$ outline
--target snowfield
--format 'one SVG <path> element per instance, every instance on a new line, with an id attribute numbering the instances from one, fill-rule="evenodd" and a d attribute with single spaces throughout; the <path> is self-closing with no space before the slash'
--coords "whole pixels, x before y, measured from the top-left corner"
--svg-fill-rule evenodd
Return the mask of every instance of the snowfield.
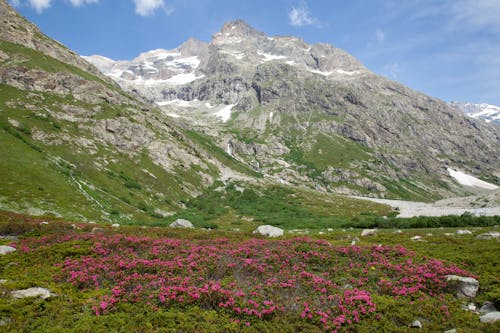
<path id="1" fill-rule="evenodd" d="M 460 185 L 475 187 L 489 190 L 493 190 L 498 189 L 498 186 L 481 180 L 477 178 L 470 175 L 468 175 L 460 171 L 451 169 L 452 168 L 447 168 L 449 175 L 455 179 Z"/>

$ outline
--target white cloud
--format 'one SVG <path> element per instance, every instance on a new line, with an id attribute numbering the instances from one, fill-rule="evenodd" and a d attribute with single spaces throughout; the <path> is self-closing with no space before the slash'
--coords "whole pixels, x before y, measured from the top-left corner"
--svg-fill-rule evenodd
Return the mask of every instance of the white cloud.
<path id="1" fill-rule="evenodd" d="M 301 26 L 317 24 L 318 20 L 312 16 L 312 14 L 309 9 L 306 2 L 302 1 L 297 7 L 293 7 L 288 14 L 289 19 L 291 26 Z"/>
<path id="2" fill-rule="evenodd" d="M 164 9 L 167 15 L 170 15 L 173 11 L 173 9 L 166 6 L 163 0 L 133 0 L 135 4 L 135 10 L 136 14 L 143 16 L 148 16 L 153 15 L 156 10 L 160 9 Z"/>
<path id="3" fill-rule="evenodd" d="M 71 4 L 76 7 L 78 7 L 87 4 L 98 3 L 99 0 L 70 0 Z"/>
<path id="4" fill-rule="evenodd" d="M 38 13 L 40 13 L 51 6 L 51 4 L 52 0 L 29 0 L 29 3 L 32 8 Z"/>
<path id="5" fill-rule="evenodd" d="M 450 3 L 450 6 L 454 28 L 459 29 L 466 28 L 476 30 L 480 30 L 484 29 L 500 33 L 500 1 L 496 0 L 457 0 Z"/>
<path id="6" fill-rule="evenodd" d="M 377 29 L 375 33 L 375 37 L 378 43 L 382 43 L 384 42 L 386 37 L 386 33 L 383 31 L 379 29 Z"/>

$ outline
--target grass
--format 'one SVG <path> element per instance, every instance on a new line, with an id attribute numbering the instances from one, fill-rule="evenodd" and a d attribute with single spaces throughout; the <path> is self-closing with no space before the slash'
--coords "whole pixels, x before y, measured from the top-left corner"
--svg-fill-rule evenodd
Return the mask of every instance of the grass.
<path id="1" fill-rule="evenodd" d="M 253 239 L 250 233 L 157 228 L 132 226 L 115 229 L 100 225 L 76 223 L 75 227 L 63 220 L 39 218 L 0 212 L 0 235 L 19 235 L 20 241 L 0 241 L 18 246 L 18 252 L 0 257 L 0 278 L 8 280 L 1 285 L 0 319 L 5 321 L 2 332 L 110 332 L 142 331 L 151 332 L 190 331 L 216 332 L 227 331 L 256 332 L 290 332 L 294 331 L 317 332 L 324 331 L 321 323 L 313 319 L 302 318 L 293 308 L 262 319 L 242 316 L 243 322 L 238 324 L 232 312 L 207 305 L 216 303 L 189 303 L 175 302 L 154 307 L 139 300 L 116 304 L 114 308 L 99 316 L 95 316 L 95 307 L 110 294 L 114 282 L 103 275 L 99 288 L 87 287 L 67 281 L 68 274 L 60 264 L 66 262 L 66 266 L 89 256 L 97 261 L 102 256 L 93 250 L 97 245 L 94 240 L 105 242 L 112 241 L 114 245 L 104 247 L 117 254 L 128 256 L 130 263 L 138 255 L 144 255 L 153 249 L 148 242 L 177 242 L 180 247 L 168 251 L 200 251 L 207 245 L 213 255 L 241 246 L 251 250 L 248 244 L 261 244 L 258 252 L 248 252 L 246 259 L 258 260 L 259 255 L 297 253 L 303 258 L 295 264 L 309 266 L 310 273 L 317 274 L 343 265 L 343 260 L 364 263 L 362 257 L 332 255 L 318 261 L 314 258 L 339 248 L 349 247 L 352 237 L 359 236 L 360 230 L 336 230 L 307 239 L 299 239 L 287 236 L 282 240 Z M 440 296 L 421 294 L 406 296 L 395 296 L 373 289 L 385 268 L 374 263 L 376 269 L 370 269 L 363 283 L 371 292 L 371 297 L 376 306 L 375 313 L 361 316 L 361 321 L 340 328 L 339 332 L 409 332 L 408 324 L 418 318 L 424 325 L 422 332 L 440 332 L 454 328 L 459 332 L 498 332 L 500 324 L 481 324 L 477 315 L 461 310 L 463 301 L 456 299 L 451 290 L 436 290 Z M 433 258 L 444 261 L 445 265 L 454 265 L 478 277 L 481 289 L 474 301 L 476 305 L 488 300 L 500 305 L 500 293 L 498 275 L 500 244 L 495 240 L 478 240 L 474 235 L 452 236 L 444 235 L 457 230 L 452 228 L 440 229 L 408 229 L 397 235 L 391 230 L 381 230 L 373 237 L 361 237 L 360 249 L 376 249 L 379 243 L 388 248 L 401 245 L 413 252 L 411 262 L 418 263 Z M 46 287 L 58 295 L 45 301 L 37 299 L 14 300 L 8 296 L 9 291 L 35 286 Z M 234 271 L 226 270 L 219 281 L 223 287 L 233 279 L 257 279 L 253 283 L 262 283 L 265 275 L 255 273 L 244 265 Z M 277 293 L 280 289 L 275 287 L 276 304 L 281 304 L 293 293 Z M 350 271 L 336 270 L 336 279 L 340 281 L 356 271 L 355 267 Z M 312 290 L 301 296 L 307 298 L 311 305 L 320 300 L 309 298 L 316 292 Z M 103 228 L 103 234 L 91 235 L 90 230 L 96 226 Z M 414 242 L 409 239 L 415 235 L 423 235 L 423 241 Z M 474 229 L 475 234 L 497 229 L 491 228 Z M 295 244 L 277 252 L 279 244 Z M 147 277 L 146 271 L 137 268 L 134 273 Z M 212 260 L 207 256 L 199 259 L 198 264 Z M 302 303 L 291 300 L 288 304 L 302 307 Z M 80 265 L 75 270 L 87 269 L 91 266 Z M 27 252 L 23 252 L 23 245 L 32 248 Z M 132 295 L 134 287 L 124 291 Z M 157 274 L 151 268 L 147 274 Z M 112 271 L 102 270 L 99 275 Z M 368 261 L 374 261 L 373 257 L 366 257 Z M 155 293 L 154 289 L 144 294 Z M 217 266 L 206 266 L 216 270 Z M 46 220 L 49 224 L 39 224 Z"/>

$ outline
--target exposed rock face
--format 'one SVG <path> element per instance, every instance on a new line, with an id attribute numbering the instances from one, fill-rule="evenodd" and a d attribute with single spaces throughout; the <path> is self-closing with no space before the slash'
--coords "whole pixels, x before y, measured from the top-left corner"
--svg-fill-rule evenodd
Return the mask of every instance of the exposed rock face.
<path id="1" fill-rule="evenodd" d="M 273 237 L 278 237 L 283 236 L 284 232 L 284 230 L 280 228 L 269 225 L 262 225 L 257 228 L 257 229 L 253 231 L 253 234 L 259 234 L 264 236 Z"/>
<path id="2" fill-rule="evenodd" d="M 193 224 L 189 221 L 184 219 L 177 219 L 176 221 L 172 222 L 169 226 L 169 227 L 176 228 L 194 228 Z"/>
<path id="3" fill-rule="evenodd" d="M 479 288 L 479 283 L 476 279 L 468 277 L 464 277 L 455 275 L 447 275 L 446 277 L 447 281 L 452 282 L 456 284 L 456 293 L 457 297 L 462 298 L 474 298 Z"/>
<path id="4" fill-rule="evenodd" d="M 138 91 L 144 96 L 160 104 L 166 113 L 189 119 L 188 127 L 194 124 L 212 131 L 215 138 L 221 137 L 220 130 L 243 133 L 218 142 L 224 150 L 229 142 L 235 157 L 278 180 L 295 183 L 313 183 L 316 188 L 324 187 L 343 193 L 355 193 L 360 190 L 381 196 L 390 195 L 394 191 L 392 183 L 396 182 L 402 191 L 425 198 L 429 192 L 436 196 L 463 191 L 446 173 L 446 166 L 454 166 L 468 172 L 485 176 L 495 183 L 500 161 L 500 131 L 496 128 L 469 118 L 453 107 L 368 71 L 361 63 L 344 51 L 327 44 L 309 45 L 299 38 L 289 37 L 269 37 L 237 19 L 224 25 L 208 45 L 193 41 L 186 43 L 194 45 L 190 53 L 184 54 L 185 45 L 169 52 L 176 52 L 179 61 L 186 63 L 187 56 L 195 55 L 199 61 L 182 69 L 182 75 L 191 75 L 187 81 L 169 79 L 143 84 L 151 75 L 159 75 L 161 66 L 168 66 L 174 60 L 164 57 L 156 62 L 142 55 L 128 63 L 107 61 L 102 64 L 90 58 L 105 73 L 114 78 L 113 66 L 126 66 L 135 68 L 153 66 L 150 73 L 136 73 L 136 79 L 123 83 L 123 78 L 116 80 L 126 89 Z M 221 125 L 215 115 L 223 105 L 233 105 L 229 121 Z M 339 146 L 344 147 L 340 153 L 328 153 L 339 150 Z M 352 150 L 360 152 L 353 156 Z"/>

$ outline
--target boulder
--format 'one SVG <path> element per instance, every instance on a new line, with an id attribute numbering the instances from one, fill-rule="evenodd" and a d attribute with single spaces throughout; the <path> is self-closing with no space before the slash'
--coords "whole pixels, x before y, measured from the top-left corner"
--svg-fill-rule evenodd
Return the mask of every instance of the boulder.
<path id="1" fill-rule="evenodd" d="M 184 219 L 177 219 L 177 220 L 170 224 L 169 227 L 176 228 L 194 228 L 193 224 L 189 221 Z"/>
<path id="2" fill-rule="evenodd" d="M 455 329 L 451 329 L 449 330 L 442 332 L 444 333 L 457 333 L 457 330 Z"/>
<path id="3" fill-rule="evenodd" d="M 494 311 L 496 312 L 490 312 L 480 317 L 480 321 L 483 323 L 492 323 L 499 322 L 500 320 L 500 312 L 498 311 Z"/>
<path id="4" fill-rule="evenodd" d="M 119 228 L 120 226 L 120 224 L 116 223 L 115 223 L 110 226 L 113 228 Z"/>
<path id="5" fill-rule="evenodd" d="M 414 320 L 410 325 L 411 328 L 416 328 L 421 329 L 423 327 L 421 322 L 418 320 Z"/>
<path id="6" fill-rule="evenodd" d="M 21 290 L 12 291 L 11 294 L 13 298 L 19 299 L 31 297 L 38 297 L 42 299 L 46 299 L 52 296 L 54 296 L 48 289 L 39 287 L 32 287 L 34 288 L 30 288 Z"/>
<path id="7" fill-rule="evenodd" d="M 3 255 L 17 251 L 16 250 L 16 248 L 9 246 L 4 245 L 0 246 L 0 255 Z"/>
<path id="8" fill-rule="evenodd" d="M 365 229 L 361 232 L 361 236 L 363 237 L 368 236 L 372 236 L 377 234 L 378 230 L 376 229 Z"/>
<path id="9" fill-rule="evenodd" d="M 477 236 L 475 237 L 478 239 L 487 240 L 492 239 L 496 239 L 500 238 L 500 232 L 493 231 L 489 231 L 491 232 L 484 233 Z"/>
<path id="10" fill-rule="evenodd" d="M 418 241 L 422 240 L 422 236 L 417 235 L 413 237 L 410 239 L 413 241 Z"/>
<path id="11" fill-rule="evenodd" d="M 258 234 L 270 237 L 278 237 L 283 236 L 284 232 L 284 230 L 270 225 L 262 225 L 252 232 L 255 234 Z"/>
<path id="12" fill-rule="evenodd" d="M 479 283 L 476 279 L 469 277 L 465 277 L 454 275 L 446 275 L 447 282 L 452 282 L 456 283 L 456 293 L 457 297 L 462 298 L 471 298 L 475 297 L 477 292 L 479 288 Z"/>
<path id="13" fill-rule="evenodd" d="M 472 232 L 468 230 L 457 230 L 456 233 L 458 235 L 468 235 L 472 234 Z"/>
<path id="14" fill-rule="evenodd" d="M 484 315 L 488 313 L 494 312 L 498 311 L 497 310 L 493 302 L 488 301 L 484 303 L 483 304 L 479 310 L 479 313 L 482 315 Z"/>

